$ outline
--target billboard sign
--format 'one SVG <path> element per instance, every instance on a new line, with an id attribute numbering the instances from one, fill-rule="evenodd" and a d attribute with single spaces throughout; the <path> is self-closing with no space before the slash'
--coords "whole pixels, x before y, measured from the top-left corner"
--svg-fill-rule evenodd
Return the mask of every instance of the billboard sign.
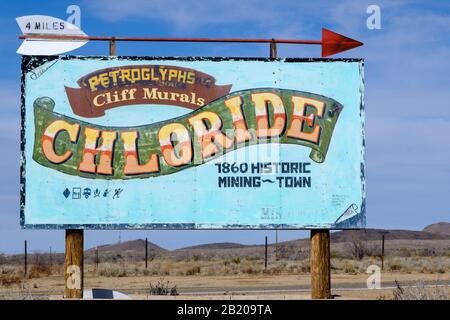
<path id="1" fill-rule="evenodd" d="M 364 152 L 363 61 L 358 59 L 287 59 L 281 60 L 209 58 L 107 57 L 41 57 L 25 56 L 22 62 L 22 125 L 21 224 L 25 228 L 150 229 L 258 229 L 359 228 L 365 225 Z"/>

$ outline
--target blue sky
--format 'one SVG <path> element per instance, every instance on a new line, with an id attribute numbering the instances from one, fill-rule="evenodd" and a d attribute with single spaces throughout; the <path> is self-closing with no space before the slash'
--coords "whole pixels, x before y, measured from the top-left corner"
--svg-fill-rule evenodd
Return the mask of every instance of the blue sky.
<path id="1" fill-rule="evenodd" d="M 153 0 L 39 1 L 19 1 L 3 1 L 0 13 L 0 53 L 2 65 L 0 80 L 0 143 L 2 150 L 0 184 L 0 252 L 21 252 L 25 238 L 29 241 L 31 251 L 46 251 L 51 245 L 53 250 L 62 251 L 64 247 L 64 231 L 39 231 L 21 230 L 19 223 L 19 198 L 20 56 L 15 53 L 21 42 L 17 37 L 20 33 L 14 17 L 36 14 L 48 15 L 67 19 L 66 8 L 72 3 L 81 7 L 81 29 L 89 35 L 175 37 L 250 37 L 308 39 L 319 39 L 322 26 L 364 42 L 365 46 L 334 56 L 365 58 L 366 114 L 367 224 L 369 228 L 421 229 L 428 224 L 450 220 L 450 206 L 448 200 L 450 193 L 450 90 L 450 3 L 446 1 L 271 1 L 209 1 Z M 268 45 L 217 44 L 118 43 L 117 51 L 121 55 L 236 56 L 267 57 Z M 146 237 L 167 249 L 207 242 L 222 242 L 263 243 L 265 234 L 274 242 L 275 233 L 263 231 L 121 231 L 120 236 L 122 240 Z M 279 45 L 278 52 L 280 57 L 320 57 L 320 46 Z M 86 231 L 85 247 L 118 240 L 119 231 Z M 368 4 L 380 5 L 381 11 L 381 30 L 369 30 L 366 26 Z M 78 55 L 100 55 L 108 53 L 107 43 L 90 43 L 70 53 Z M 278 239 L 284 240 L 307 236 L 307 232 L 281 231 Z"/>

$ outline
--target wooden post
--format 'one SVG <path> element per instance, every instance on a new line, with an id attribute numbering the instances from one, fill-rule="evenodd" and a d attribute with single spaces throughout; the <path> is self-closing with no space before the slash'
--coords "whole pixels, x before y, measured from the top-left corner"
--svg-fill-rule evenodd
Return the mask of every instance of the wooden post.
<path id="1" fill-rule="evenodd" d="M 116 54 L 116 42 L 113 36 L 112 40 L 109 41 L 109 55 L 111 56 L 115 56 Z"/>
<path id="2" fill-rule="evenodd" d="M 311 231 L 310 247 L 311 279 L 311 299 L 331 299 L 330 251 L 330 231 L 327 229 L 316 229 Z"/>
<path id="3" fill-rule="evenodd" d="M 268 256 L 268 239 L 266 235 L 265 238 L 265 270 L 267 270 L 267 266 L 268 262 L 267 260 Z"/>
<path id="4" fill-rule="evenodd" d="M 271 42 L 270 45 L 270 58 L 272 59 L 276 59 L 277 57 L 277 46 L 276 42 Z"/>
<path id="5" fill-rule="evenodd" d="M 146 237 L 145 242 L 145 269 L 149 268 L 148 267 L 148 240 Z"/>
<path id="6" fill-rule="evenodd" d="M 25 240 L 24 245 L 24 277 L 28 276 L 27 275 L 27 240 Z"/>
<path id="7" fill-rule="evenodd" d="M 385 245 L 385 237 L 386 236 L 382 235 L 382 243 L 381 260 L 381 270 L 384 270 L 384 261 Z"/>
<path id="8" fill-rule="evenodd" d="M 65 298 L 72 298 L 83 299 L 83 292 L 84 278 L 83 274 L 84 264 L 83 258 L 84 258 L 83 250 L 84 246 L 84 233 L 82 229 L 66 229 L 66 240 L 65 263 Z"/>

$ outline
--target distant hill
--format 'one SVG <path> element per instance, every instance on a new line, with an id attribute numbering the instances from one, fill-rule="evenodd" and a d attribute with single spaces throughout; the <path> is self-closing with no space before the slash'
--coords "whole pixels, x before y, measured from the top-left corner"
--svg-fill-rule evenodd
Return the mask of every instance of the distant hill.
<path id="1" fill-rule="evenodd" d="M 141 251 L 145 250 L 145 240 L 141 239 L 136 239 L 138 240 L 134 240 L 113 244 L 109 244 L 93 247 L 85 252 L 94 252 L 97 248 L 99 253 L 117 252 L 136 251 Z M 148 251 L 151 252 L 155 251 L 158 252 L 166 252 L 167 250 L 149 241 L 148 242 Z"/>
<path id="2" fill-rule="evenodd" d="M 360 230 L 348 230 L 331 232 L 331 245 L 336 249 L 341 250 L 345 250 L 346 243 L 356 241 L 380 241 L 384 234 L 385 240 L 395 246 L 393 243 L 398 243 L 402 242 L 402 246 L 409 246 L 406 242 L 410 241 L 411 247 L 417 246 L 420 241 L 430 241 L 450 240 L 450 235 L 433 233 L 424 231 L 400 230 L 370 229 L 364 229 Z M 184 259 L 195 256 L 203 258 L 210 258 L 219 257 L 223 258 L 236 256 L 259 257 L 264 255 L 264 244 L 252 245 L 247 245 L 232 243 L 214 243 L 212 244 L 198 245 L 181 248 L 167 253 L 166 257 L 180 259 Z M 297 258 L 303 258 L 308 256 L 309 248 L 309 237 L 302 239 L 292 240 L 277 243 L 280 256 L 287 256 Z M 272 243 L 268 245 L 270 252 L 274 252 L 276 245 Z"/>
<path id="3" fill-rule="evenodd" d="M 373 242 L 370 246 L 379 246 L 381 238 L 385 235 L 386 245 L 390 252 L 394 252 L 408 248 L 412 250 L 431 250 L 430 252 L 446 250 L 450 247 L 450 223 L 440 222 L 425 227 L 423 231 L 374 229 L 349 230 L 335 231 L 331 233 L 331 242 L 332 250 L 344 252 L 351 242 L 356 240 Z M 264 244 L 247 245 L 236 243 L 210 243 L 186 247 L 174 250 L 168 250 L 148 241 L 148 253 L 149 259 L 165 258 L 178 260 L 189 259 L 211 259 L 215 258 L 224 259 L 239 256 L 260 258 L 264 256 Z M 112 244 L 107 244 L 91 248 L 85 251 L 85 258 L 87 263 L 94 263 L 98 252 L 98 259 L 103 262 L 108 261 L 114 262 L 127 261 L 142 261 L 145 256 L 145 239 L 135 240 Z M 278 248 L 279 257 L 287 257 L 294 259 L 308 258 L 310 242 L 308 238 L 289 241 L 279 242 L 277 247 L 274 243 L 269 243 L 269 254 L 273 254 Z M 23 254 L 0 256 L 0 258 L 19 264 L 23 262 Z M 54 263 L 64 263 L 64 253 L 53 253 L 53 259 Z M 34 261 L 34 256 L 31 252 L 29 261 Z"/>
<path id="4" fill-rule="evenodd" d="M 196 249 L 194 250 L 203 249 L 228 249 L 243 248 L 249 246 L 247 245 L 235 243 L 212 243 L 210 244 L 204 244 L 187 247 L 180 249 L 176 249 L 179 250 L 184 250 L 189 249 L 191 250 Z"/>
<path id="5" fill-rule="evenodd" d="M 437 223 L 429 225 L 423 229 L 423 231 L 436 234 L 443 234 L 450 235 L 450 223 L 446 222 L 441 222 Z"/>
<path id="6" fill-rule="evenodd" d="M 380 240 L 384 234 L 386 240 L 445 240 L 450 239 L 450 232 L 448 235 L 442 234 L 432 233 L 425 230 L 423 231 L 401 230 L 371 229 L 363 229 L 361 230 L 350 230 L 335 232 L 331 234 L 332 241 L 341 242 L 346 242 L 350 241 L 355 238 L 366 241 L 371 240 Z"/>
<path id="7" fill-rule="evenodd" d="M 145 240 L 141 239 L 136 239 L 138 240 L 133 240 L 119 243 L 103 245 L 91 248 L 85 251 L 86 260 L 90 262 L 94 261 L 96 253 L 96 250 L 98 250 L 98 255 L 101 261 L 110 260 L 115 261 L 125 259 L 129 260 L 138 259 L 142 259 L 142 257 L 145 257 Z M 169 251 L 149 241 L 148 242 L 148 256 L 151 258 L 162 256 Z"/>
<path id="8" fill-rule="evenodd" d="M 347 230 L 332 232 L 331 235 L 331 240 L 333 243 L 340 242 L 350 242 L 356 240 L 365 241 L 380 240 L 384 234 L 386 240 L 450 240 L 450 230 L 448 234 L 435 232 L 406 230 L 398 229 L 400 230 L 372 229 L 362 229 L 360 230 Z M 208 244 L 185 247 L 175 251 L 193 250 L 228 249 L 253 248 L 262 247 L 265 245 L 246 245 L 234 243 L 211 243 L 213 244 Z M 309 245 L 309 238 L 300 239 L 281 242 L 280 241 L 279 246 L 286 245 L 292 245 L 305 246 Z M 446 225 L 450 227 L 450 223 Z"/>

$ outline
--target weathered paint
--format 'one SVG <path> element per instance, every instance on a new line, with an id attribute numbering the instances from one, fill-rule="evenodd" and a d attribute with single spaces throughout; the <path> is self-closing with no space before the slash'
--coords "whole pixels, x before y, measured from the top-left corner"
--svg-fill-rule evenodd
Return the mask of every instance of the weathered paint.
<path id="1" fill-rule="evenodd" d="M 24 57 L 22 64 L 22 106 L 21 225 L 26 228 L 145 229 L 244 229 L 359 228 L 365 226 L 363 68 L 362 59 L 252 59 L 129 57 Z M 174 93 L 171 100 L 161 99 L 146 100 L 149 90 L 155 89 Z M 158 70 L 158 66 L 174 70 L 170 79 Z M 100 100 L 112 104 L 97 112 L 95 108 Z M 70 88 L 80 88 L 75 98 L 70 96 Z M 90 107 L 89 112 L 79 111 L 79 104 Z M 119 70 L 125 70 L 125 78 L 117 78 Z"/>

